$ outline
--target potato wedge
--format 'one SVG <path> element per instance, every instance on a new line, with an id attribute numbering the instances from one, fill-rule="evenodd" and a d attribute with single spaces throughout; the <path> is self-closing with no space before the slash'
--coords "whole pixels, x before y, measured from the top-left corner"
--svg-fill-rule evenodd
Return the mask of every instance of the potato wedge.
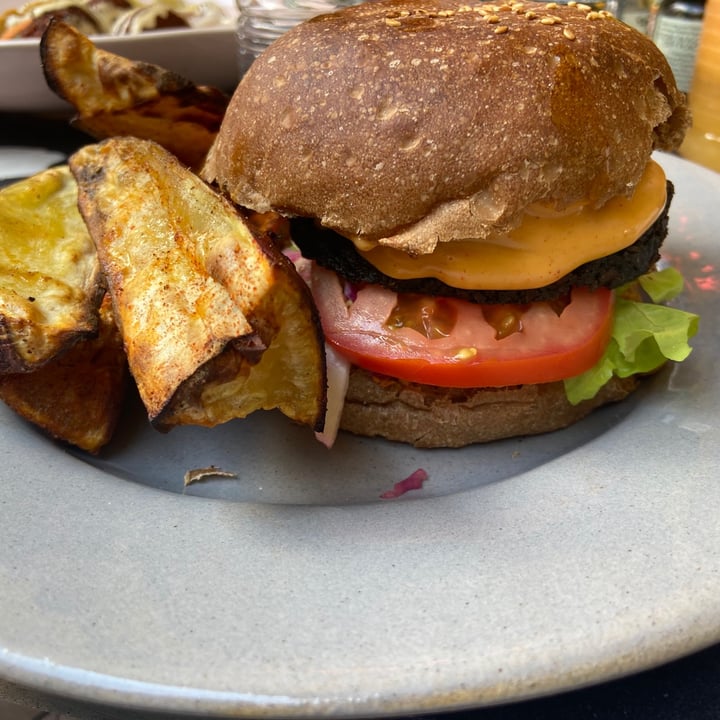
<path id="1" fill-rule="evenodd" d="M 152 64 L 131 60 L 96 47 L 85 35 L 64 22 L 52 21 L 41 39 L 40 50 L 46 82 L 55 93 L 73 105 L 77 114 L 70 123 L 98 140 L 115 136 L 128 135 L 156 141 L 178 157 L 182 163 L 196 169 L 200 167 L 221 123 L 229 99 L 226 94 L 215 88 L 197 85 L 173 72 Z"/>
<path id="2" fill-rule="evenodd" d="M 324 421 L 326 378 L 322 331 L 307 288 L 288 261 L 271 244 L 261 245 L 235 208 L 156 143 L 129 138 L 116 138 L 78 150 L 69 161 L 79 187 L 79 206 L 94 239 L 107 280 L 132 372 L 152 423 L 162 431 L 181 424 L 215 425 L 258 410 L 278 408 L 292 419 L 319 429 Z"/>
<path id="3" fill-rule="evenodd" d="M 117 425 L 125 396 L 128 380 L 127 364 L 120 335 L 115 324 L 109 297 L 101 306 L 98 337 L 77 342 L 72 348 L 54 358 L 34 372 L 0 375 L 0 399 L 26 420 L 33 423 L 55 438 L 96 455 L 109 442 Z"/>
<path id="4" fill-rule="evenodd" d="M 0 373 L 28 372 L 36 369 L 81 338 L 97 332 L 97 311 L 105 290 L 95 248 L 77 207 L 77 187 L 66 165 L 50 169 L 0 190 Z"/>

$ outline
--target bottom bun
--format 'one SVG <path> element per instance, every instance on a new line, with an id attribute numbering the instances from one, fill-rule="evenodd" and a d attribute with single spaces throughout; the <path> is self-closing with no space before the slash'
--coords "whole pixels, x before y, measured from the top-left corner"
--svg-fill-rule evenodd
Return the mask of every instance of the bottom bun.
<path id="1" fill-rule="evenodd" d="M 340 426 L 344 430 L 358 435 L 376 436 L 425 448 L 440 447 L 453 448 L 512 437 L 544 433 L 569 426 L 600 406 L 625 399 L 638 385 L 640 381 L 635 377 L 621 379 L 613 377 L 593 399 L 574 405 L 568 403 L 562 382 L 499 388 L 442 388 L 401 381 L 353 367 Z"/>

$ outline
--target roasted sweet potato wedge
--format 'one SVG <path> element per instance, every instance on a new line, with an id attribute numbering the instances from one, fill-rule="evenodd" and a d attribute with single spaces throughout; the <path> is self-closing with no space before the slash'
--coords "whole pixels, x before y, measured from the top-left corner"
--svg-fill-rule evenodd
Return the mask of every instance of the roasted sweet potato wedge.
<path id="1" fill-rule="evenodd" d="M 215 88 L 197 85 L 173 72 L 155 65 L 131 60 L 96 47 L 85 35 L 64 22 L 52 21 L 45 32 L 39 45 L 46 82 L 53 91 L 72 105 L 77 113 L 71 123 L 97 140 L 117 136 L 127 135 L 157 141 L 192 169 L 200 167 L 221 123 L 228 101 L 228 95 Z"/>
<path id="2" fill-rule="evenodd" d="M 290 262 L 269 242 L 265 245 L 255 238 L 236 209 L 156 143 L 129 138 L 116 138 L 83 148 L 71 157 L 70 166 L 79 186 L 79 206 L 96 245 L 112 298 L 131 369 L 152 423 L 162 430 L 181 424 L 215 425 L 260 409 L 278 408 L 292 419 L 320 430 L 324 421 L 326 378 L 322 332 L 309 292 Z"/>
<path id="3" fill-rule="evenodd" d="M 28 372 L 36 369 L 81 338 L 94 334 L 97 329 L 98 307 L 105 291 L 95 248 L 77 207 L 77 187 L 66 165 L 50 169 L 0 190 L 0 373 Z"/>
<path id="4" fill-rule="evenodd" d="M 128 382 L 127 363 L 108 297 L 101 307 L 98 337 L 79 341 L 68 350 L 58 355 L 34 372 L 0 375 L 0 398 L 22 417 L 38 426 L 53 437 L 95 454 L 110 440 L 118 422 Z"/>

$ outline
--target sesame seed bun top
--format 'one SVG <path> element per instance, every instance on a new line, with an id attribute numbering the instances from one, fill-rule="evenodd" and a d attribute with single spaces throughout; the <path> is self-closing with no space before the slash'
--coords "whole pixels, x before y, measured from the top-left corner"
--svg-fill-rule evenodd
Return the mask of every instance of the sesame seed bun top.
<path id="1" fill-rule="evenodd" d="M 575 3 L 464 4 L 455 0 L 378 0 L 310 20 L 283 35 L 252 66 L 236 90 L 203 173 L 241 205 L 257 210 L 318 218 L 321 223 L 350 238 L 379 242 L 415 253 L 430 252 L 438 241 L 486 237 L 514 226 L 530 203 L 543 202 L 560 208 L 579 202 L 602 203 L 635 187 L 653 149 L 674 150 L 679 146 L 689 121 L 684 95 L 678 90 L 665 57 L 647 37 L 606 14 Z"/>

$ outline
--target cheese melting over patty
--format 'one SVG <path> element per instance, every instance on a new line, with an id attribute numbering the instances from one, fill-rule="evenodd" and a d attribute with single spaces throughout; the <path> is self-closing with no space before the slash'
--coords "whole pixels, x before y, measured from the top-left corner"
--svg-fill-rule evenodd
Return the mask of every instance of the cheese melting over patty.
<path id="1" fill-rule="evenodd" d="M 440 243 L 432 253 L 413 257 L 398 249 L 379 245 L 369 250 L 358 248 L 359 253 L 385 275 L 399 279 L 434 277 L 454 287 L 466 289 L 521 290 L 547 286 L 587 262 L 611 255 L 633 244 L 659 217 L 666 202 L 666 179 L 663 169 L 651 159 L 634 193 L 630 197 L 616 196 L 600 208 L 580 207 L 565 213 L 556 213 L 537 207 L 526 214 L 520 226 L 507 234 L 488 241 L 464 240 Z"/>

